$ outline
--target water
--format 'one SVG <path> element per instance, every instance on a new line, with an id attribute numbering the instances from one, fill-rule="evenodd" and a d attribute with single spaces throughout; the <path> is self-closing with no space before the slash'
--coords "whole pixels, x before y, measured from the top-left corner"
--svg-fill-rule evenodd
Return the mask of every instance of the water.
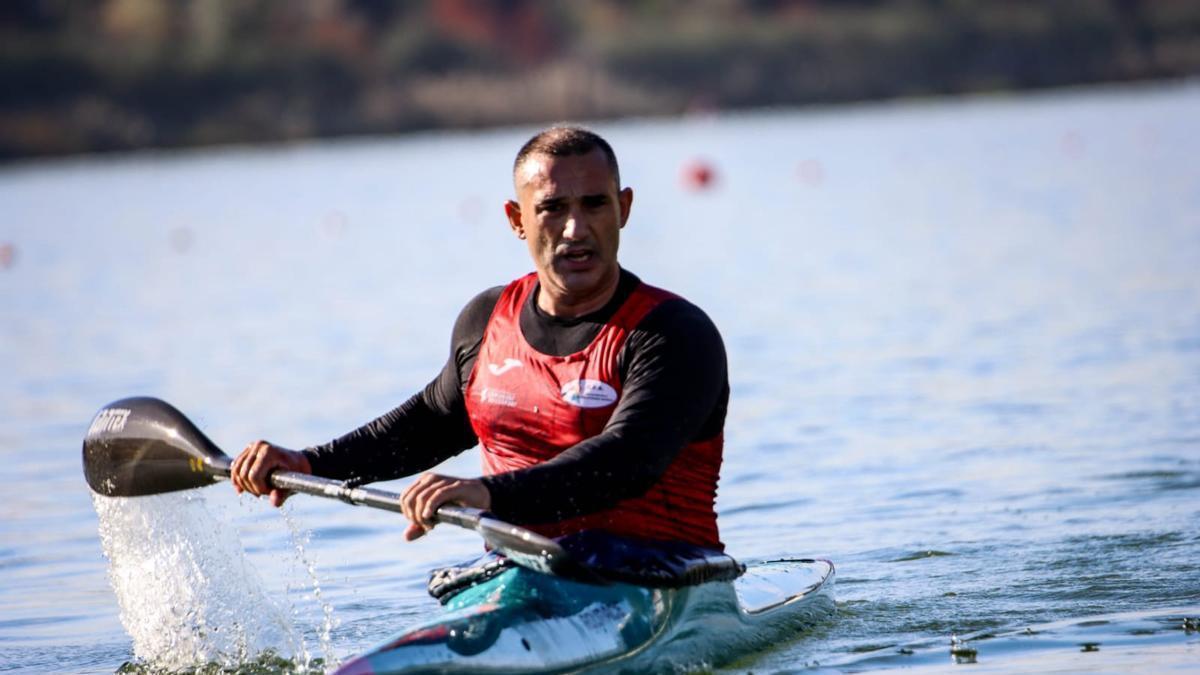
<path id="1" fill-rule="evenodd" d="M 637 194 L 621 260 L 645 279 L 691 297 L 715 318 L 729 349 L 732 392 L 726 462 L 718 503 L 724 541 L 737 557 L 822 556 L 839 563 L 838 616 L 795 640 L 730 666 L 730 672 L 954 668 L 962 660 L 985 672 L 1195 670 L 1200 656 L 1200 254 L 1199 86 L 1194 84 L 599 125 L 621 154 L 623 176 Z M 510 158 L 530 129 L 38 163 L 0 169 L 0 373 L 0 472 L 0 671 L 111 672 L 160 639 L 196 645 L 202 658 L 268 646 L 299 658 L 342 660 L 436 610 L 423 588 L 427 569 L 476 554 L 476 537 L 444 528 L 418 543 L 403 543 L 397 516 L 299 496 L 285 508 L 305 547 L 279 512 L 219 485 L 179 512 L 136 506 L 177 525 L 170 538 L 120 546 L 105 558 L 101 520 L 81 476 L 79 445 L 92 413 L 109 401 L 138 393 L 172 401 L 230 453 L 258 436 L 293 447 L 324 441 L 397 404 L 430 379 L 445 359 L 450 326 L 460 306 L 480 289 L 522 275 L 530 262 L 502 219 Z M 122 582 L 121 559 L 160 559 L 187 542 L 211 566 L 159 587 L 143 576 Z M 241 616 L 242 638 L 197 639 L 192 628 L 159 617 L 173 606 L 212 622 Z M 710 161 L 718 178 L 709 191 L 691 193 L 679 181 L 680 167 L 698 156 Z M 446 471 L 476 474 L 478 459 L 470 452 L 452 461 Z"/>

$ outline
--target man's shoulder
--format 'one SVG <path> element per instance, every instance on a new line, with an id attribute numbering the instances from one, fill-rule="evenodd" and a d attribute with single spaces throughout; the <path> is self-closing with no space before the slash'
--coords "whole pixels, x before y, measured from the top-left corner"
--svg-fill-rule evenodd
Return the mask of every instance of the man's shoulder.
<path id="1" fill-rule="evenodd" d="M 475 295 L 464 307 L 462 313 L 477 314 L 481 312 L 487 314 L 489 318 L 506 289 L 513 287 L 519 289 L 522 284 L 536 283 L 537 278 L 535 273 L 530 273 L 506 283 L 488 288 Z"/>
<path id="2" fill-rule="evenodd" d="M 700 319 L 712 323 L 701 309 L 678 292 L 646 282 L 634 273 L 622 267 L 618 294 L 623 288 L 625 298 L 636 291 L 654 299 L 657 303 L 646 319 L 664 317 L 668 318 L 675 317 L 683 319 Z"/>
<path id="3" fill-rule="evenodd" d="M 491 315 L 505 287 L 504 284 L 486 289 L 478 294 L 468 301 L 459 314 L 454 327 L 455 342 L 471 342 L 482 336 Z"/>
<path id="4" fill-rule="evenodd" d="M 498 285 L 486 289 L 480 292 L 471 299 L 464 307 L 464 311 L 472 310 L 485 309 L 489 312 L 494 308 L 504 290 L 507 285 Z"/>
<path id="5" fill-rule="evenodd" d="M 701 372 L 712 375 L 711 385 L 716 386 L 727 379 L 726 353 L 723 340 L 715 323 L 698 305 L 675 293 L 669 293 L 657 303 L 630 333 L 623 355 L 627 367 L 643 373 L 673 373 L 665 377 L 673 383 L 705 378 L 695 374 Z"/>
<path id="6" fill-rule="evenodd" d="M 706 312 L 693 302 L 673 291 L 643 283 L 643 290 L 661 296 L 660 300 L 638 325 L 638 331 L 656 334 L 668 339 L 685 339 L 707 335 L 720 340 L 720 334 L 715 324 Z"/>

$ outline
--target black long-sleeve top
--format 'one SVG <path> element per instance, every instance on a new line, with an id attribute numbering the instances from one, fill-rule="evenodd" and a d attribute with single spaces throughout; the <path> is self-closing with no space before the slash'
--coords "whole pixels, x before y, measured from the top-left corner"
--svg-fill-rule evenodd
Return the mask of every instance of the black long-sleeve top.
<path id="1" fill-rule="evenodd" d="M 681 298 L 661 302 L 630 334 L 617 360 L 623 388 L 620 400 L 603 431 L 537 466 L 482 478 L 491 495 L 491 512 L 513 523 L 551 522 L 612 507 L 619 501 L 642 494 L 656 482 L 686 443 L 711 438 L 723 429 L 729 394 L 725 349 L 716 327 L 701 309 Z M 503 287 L 493 287 L 473 298 L 460 313 L 453 330 L 450 355 L 439 375 L 417 394 L 392 411 L 331 442 L 304 450 L 316 475 L 362 483 L 396 478 L 424 471 L 478 443 L 466 413 L 465 391 L 486 327 Z M 547 314 L 537 307 L 537 288 L 521 310 L 519 322 L 524 337 L 534 349 L 548 355 L 565 356 L 586 348 L 640 282 L 634 274 L 622 269 L 615 295 L 602 309 L 579 318 L 565 319 Z"/>

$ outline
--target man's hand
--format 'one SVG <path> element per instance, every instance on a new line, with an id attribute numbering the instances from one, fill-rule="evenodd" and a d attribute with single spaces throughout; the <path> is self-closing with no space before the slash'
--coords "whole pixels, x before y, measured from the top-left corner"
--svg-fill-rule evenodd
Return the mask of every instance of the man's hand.
<path id="1" fill-rule="evenodd" d="M 490 492 L 482 482 L 476 479 L 463 479 L 432 473 L 424 473 L 401 494 L 402 513 L 411 522 L 404 534 L 406 541 L 412 541 L 422 536 L 436 525 L 434 518 L 437 508 L 446 503 L 453 503 L 468 507 L 486 510 L 491 506 Z"/>
<path id="2" fill-rule="evenodd" d="M 262 440 L 249 443 L 233 461 L 231 469 L 231 481 L 237 493 L 247 492 L 258 497 L 269 494 L 271 504 L 276 507 L 282 506 L 292 492 L 273 488 L 267 481 L 269 474 L 276 469 L 311 474 L 311 466 L 306 456 L 301 452 L 286 449 Z"/>

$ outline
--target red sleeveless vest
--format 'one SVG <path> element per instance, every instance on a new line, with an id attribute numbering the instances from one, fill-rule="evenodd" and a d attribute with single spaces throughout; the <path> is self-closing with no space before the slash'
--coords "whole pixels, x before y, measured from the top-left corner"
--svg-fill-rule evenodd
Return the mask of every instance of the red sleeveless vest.
<path id="1" fill-rule="evenodd" d="M 641 283 L 584 350 L 562 357 L 543 355 L 527 343 L 518 325 L 521 310 L 538 281 L 534 273 L 510 283 L 503 291 L 489 321 L 466 390 L 466 406 L 470 422 L 480 442 L 485 476 L 526 468 L 554 457 L 564 450 L 603 431 L 623 391 L 617 367 L 618 356 L 630 332 L 660 302 L 677 296 Z M 721 550 L 714 505 L 723 448 L 723 433 L 685 446 L 657 482 L 643 495 L 622 501 L 610 509 L 558 522 L 528 526 L 531 530 L 553 537 L 588 529 L 601 529 L 615 534 L 664 541 L 680 541 Z"/>

